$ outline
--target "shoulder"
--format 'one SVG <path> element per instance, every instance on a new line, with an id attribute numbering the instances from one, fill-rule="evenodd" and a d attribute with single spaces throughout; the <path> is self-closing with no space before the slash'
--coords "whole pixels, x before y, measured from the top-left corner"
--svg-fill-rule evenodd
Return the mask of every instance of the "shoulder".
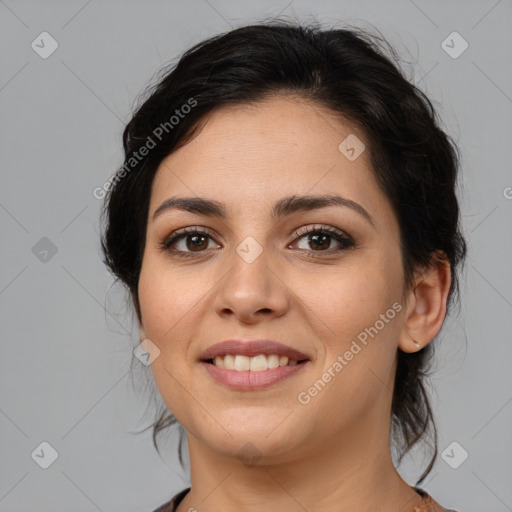
<path id="1" fill-rule="evenodd" d="M 174 512 L 179 504 L 183 499 L 190 489 L 190 487 L 183 490 L 178 493 L 169 501 L 163 504 L 152 512 Z"/>
<path id="2" fill-rule="evenodd" d="M 415 507 L 413 512 L 460 512 L 453 509 L 449 509 L 442 506 L 430 496 L 427 492 L 420 488 L 416 487 L 416 491 L 423 496 L 422 501 Z"/>

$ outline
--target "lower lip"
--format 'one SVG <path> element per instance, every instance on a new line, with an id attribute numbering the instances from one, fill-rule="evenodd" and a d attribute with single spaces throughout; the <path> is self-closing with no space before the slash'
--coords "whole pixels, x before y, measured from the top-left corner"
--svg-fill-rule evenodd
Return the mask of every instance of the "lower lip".
<path id="1" fill-rule="evenodd" d="M 201 360 L 201 364 L 212 377 L 217 381 L 234 389 L 243 390 L 253 390 L 262 389 L 297 374 L 307 365 L 310 361 L 291 366 L 286 366 L 260 371 L 245 371 L 229 370 Z"/>

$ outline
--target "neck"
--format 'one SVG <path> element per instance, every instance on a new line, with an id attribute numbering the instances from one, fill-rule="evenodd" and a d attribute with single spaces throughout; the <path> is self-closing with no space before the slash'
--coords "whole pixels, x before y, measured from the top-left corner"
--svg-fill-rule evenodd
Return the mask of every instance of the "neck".
<path id="1" fill-rule="evenodd" d="M 241 510 L 245 512 L 309 511 L 336 512 L 368 512 L 376 510 L 383 512 L 411 512 L 421 498 L 400 476 L 393 465 L 389 448 L 389 429 L 382 428 L 382 423 L 372 423 L 367 420 L 355 426 L 351 434 L 346 432 L 334 439 L 320 439 L 310 451 L 292 459 L 264 463 L 262 459 L 254 465 L 247 466 L 237 457 L 224 455 L 212 450 L 199 439 L 189 435 L 188 439 L 191 473 L 191 489 L 178 508 L 179 512 L 191 510 L 237 512 Z"/>

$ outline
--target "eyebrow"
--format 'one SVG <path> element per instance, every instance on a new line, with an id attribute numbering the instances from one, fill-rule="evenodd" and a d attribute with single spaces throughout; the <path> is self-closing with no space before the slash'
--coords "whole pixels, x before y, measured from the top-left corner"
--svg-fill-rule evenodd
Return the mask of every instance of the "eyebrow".
<path id="1" fill-rule="evenodd" d="M 314 210 L 332 206 L 345 207 L 349 208 L 363 216 L 374 228 L 375 226 L 374 222 L 371 216 L 363 206 L 356 202 L 338 195 L 306 195 L 302 196 L 292 195 L 283 198 L 277 201 L 273 206 L 271 214 L 273 218 L 280 219 L 297 212 Z M 153 221 L 164 212 L 169 210 L 176 209 L 202 215 L 224 219 L 228 217 L 223 204 L 217 201 L 200 197 L 171 197 L 164 201 L 155 211 L 153 215 Z"/>

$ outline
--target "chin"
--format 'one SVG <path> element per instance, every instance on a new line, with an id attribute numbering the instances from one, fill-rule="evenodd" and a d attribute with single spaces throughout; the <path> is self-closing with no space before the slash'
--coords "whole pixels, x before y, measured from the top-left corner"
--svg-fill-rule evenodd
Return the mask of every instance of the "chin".
<path id="1" fill-rule="evenodd" d="M 270 464 L 275 462 L 293 458 L 292 454 L 301 446 L 304 440 L 297 436 L 298 426 L 292 427 L 281 420 L 273 422 L 265 422 L 260 419 L 259 425 L 255 425 L 246 420 L 235 423 L 225 428 L 231 435 L 219 426 L 215 431 L 201 432 L 201 439 L 213 450 L 225 456 L 243 459 L 253 458 Z"/>
<path id="2" fill-rule="evenodd" d="M 239 459 L 241 463 L 247 466 L 262 465 L 272 465 L 293 460 L 296 447 L 295 442 L 286 445 L 286 439 L 276 435 L 276 439 L 270 440 L 265 434 L 260 437 L 254 436 L 249 438 L 242 435 L 237 435 L 221 446 L 215 445 L 215 450 L 224 456 Z M 289 434 L 286 438 L 290 440 Z"/>

